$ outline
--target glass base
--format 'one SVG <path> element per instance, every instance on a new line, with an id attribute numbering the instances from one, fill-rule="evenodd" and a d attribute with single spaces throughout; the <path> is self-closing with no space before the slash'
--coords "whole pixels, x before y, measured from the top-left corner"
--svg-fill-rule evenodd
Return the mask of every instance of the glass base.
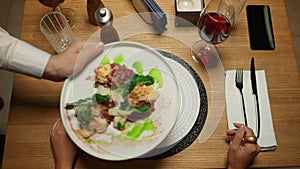
<path id="1" fill-rule="evenodd" d="M 217 52 L 213 44 L 207 43 L 201 40 L 196 42 L 195 42 L 192 47 L 191 50 L 192 57 L 194 61 L 198 63 L 202 63 L 206 66 L 213 66 L 217 63 L 216 59 L 217 55 Z"/>
<path id="2" fill-rule="evenodd" d="M 76 26 L 76 11 L 70 8 L 64 8 L 58 7 L 54 9 L 56 10 L 54 11 L 60 12 L 65 16 L 67 21 L 69 24 L 71 29 L 75 28 Z"/>
<path id="3" fill-rule="evenodd" d="M 62 8 L 61 11 L 65 16 L 71 28 L 71 29 L 75 28 L 76 24 L 76 14 L 75 10 L 68 8 Z"/>

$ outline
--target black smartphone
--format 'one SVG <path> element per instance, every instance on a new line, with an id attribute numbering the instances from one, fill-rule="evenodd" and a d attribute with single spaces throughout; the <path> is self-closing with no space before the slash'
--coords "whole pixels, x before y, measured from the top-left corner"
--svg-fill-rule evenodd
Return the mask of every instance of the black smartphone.
<path id="1" fill-rule="evenodd" d="M 248 27 L 250 42 L 250 46 L 252 50 L 274 50 L 275 48 L 275 43 L 272 25 L 272 21 L 271 16 L 270 9 L 268 5 L 247 5 L 246 10 L 247 13 Z"/>

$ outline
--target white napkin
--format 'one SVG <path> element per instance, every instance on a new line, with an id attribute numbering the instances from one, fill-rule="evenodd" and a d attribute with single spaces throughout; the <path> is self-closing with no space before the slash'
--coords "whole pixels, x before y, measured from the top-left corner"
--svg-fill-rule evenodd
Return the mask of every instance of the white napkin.
<path id="1" fill-rule="evenodd" d="M 260 120 L 261 118 L 260 127 L 260 136 L 258 139 L 258 143 L 261 147 L 261 151 L 265 151 L 276 150 L 277 144 L 273 126 L 272 117 L 270 106 L 267 86 L 265 74 L 265 70 L 261 70 L 256 72 L 257 90 L 258 94 L 260 113 Z M 236 70 L 226 70 L 225 88 L 226 100 L 227 113 L 228 129 L 235 129 L 233 123 L 239 123 L 244 124 L 244 121 L 241 95 L 238 89 L 235 85 L 235 78 Z M 257 133 L 257 116 L 255 100 L 255 95 L 252 94 L 251 80 L 250 75 L 250 71 L 244 71 L 243 78 L 243 90 L 248 127 L 252 128 L 255 134 Z"/>

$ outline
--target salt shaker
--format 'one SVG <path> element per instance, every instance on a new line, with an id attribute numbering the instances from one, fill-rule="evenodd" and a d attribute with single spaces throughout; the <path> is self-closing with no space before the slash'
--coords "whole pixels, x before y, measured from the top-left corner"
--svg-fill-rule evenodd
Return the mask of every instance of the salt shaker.
<path id="1" fill-rule="evenodd" d="M 104 6 L 103 2 L 100 0 L 87 0 L 87 10 L 89 21 L 91 24 L 96 25 L 97 25 L 97 22 L 94 16 L 96 10 L 100 8 L 103 8 Z"/>
<path id="2" fill-rule="evenodd" d="M 97 22 L 97 23 L 101 28 L 100 33 L 101 41 L 105 44 L 118 41 L 120 40 L 119 37 L 118 33 L 115 28 L 114 28 L 112 24 L 113 18 L 112 11 L 107 8 L 100 8 L 96 10 L 95 14 L 95 18 Z"/>

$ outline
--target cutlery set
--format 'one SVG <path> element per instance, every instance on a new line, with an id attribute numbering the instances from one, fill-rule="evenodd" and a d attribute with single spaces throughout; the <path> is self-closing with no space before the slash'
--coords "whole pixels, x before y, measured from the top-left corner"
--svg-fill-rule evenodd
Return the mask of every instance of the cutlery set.
<path id="1" fill-rule="evenodd" d="M 251 79 L 252 93 L 255 97 L 256 108 L 257 118 L 257 138 L 259 138 L 260 134 L 260 115 L 259 102 L 257 88 L 256 75 L 255 70 L 254 59 L 252 56 L 250 70 L 251 74 L 250 77 Z M 238 69 L 240 68 L 236 69 L 235 84 L 238 89 L 239 89 L 241 96 L 242 100 L 242 104 L 244 119 L 245 125 L 248 126 L 247 117 L 245 107 L 243 91 L 243 69 Z"/>

